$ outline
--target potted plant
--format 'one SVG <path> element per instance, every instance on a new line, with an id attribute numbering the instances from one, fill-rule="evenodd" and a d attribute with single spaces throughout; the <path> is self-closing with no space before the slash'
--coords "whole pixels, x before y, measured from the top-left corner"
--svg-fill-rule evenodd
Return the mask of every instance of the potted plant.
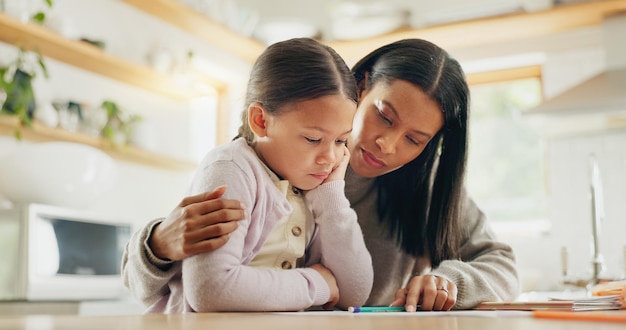
<path id="1" fill-rule="evenodd" d="M 141 117 L 137 115 L 129 115 L 122 111 L 122 110 L 115 101 L 106 100 L 102 102 L 101 106 L 106 112 L 107 116 L 107 120 L 101 132 L 102 136 L 113 143 L 113 144 L 124 145 L 128 143 L 132 128 L 132 125 L 136 122 L 141 120 Z"/>
<path id="2" fill-rule="evenodd" d="M 21 125 L 30 127 L 35 109 L 35 97 L 32 85 L 32 81 L 36 76 L 36 68 L 40 68 L 45 77 L 48 78 L 48 73 L 42 58 L 41 54 L 37 53 L 34 65 L 27 60 L 27 53 L 20 47 L 17 58 L 13 61 L 5 65 L 0 65 L 0 91 L 3 92 L 3 97 L 0 96 L 2 103 L 0 110 L 0 114 L 5 114 L 17 116 Z M 16 137 L 20 138 L 19 129 L 16 133 Z"/>

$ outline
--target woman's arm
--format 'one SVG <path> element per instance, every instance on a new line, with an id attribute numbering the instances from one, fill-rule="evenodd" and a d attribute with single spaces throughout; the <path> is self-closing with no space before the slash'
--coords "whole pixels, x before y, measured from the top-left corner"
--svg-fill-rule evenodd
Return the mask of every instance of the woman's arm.
<path id="1" fill-rule="evenodd" d="M 225 191 L 225 187 L 219 187 L 213 191 L 192 196 L 186 198 L 164 219 L 153 220 L 133 234 L 125 248 L 122 260 L 122 275 L 125 285 L 130 291 L 133 296 L 147 306 L 151 305 L 169 292 L 167 284 L 176 273 L 180 265 L 179 260 L 194 254 L 215 250 L 225 244 L 231 232 L 235 230 L 237 226 L 236 220 L 244 219 L 243 207 L 239 201 L 220 198 Z"/>
<path id="2" fill-rule="evenodd" d="M 168 281 L 173 277 L 177 270 L 179 263 L 162 260 L 155 256 L 150 249 L 148 245 L 148 238 L 153 229 L 163 219 L 158 219 L 150 222 L 132 235 L 124 250 L 121 267 L 121 271 L 124 284 L 130 291 L 133 296 L 145 306 L 150 306 L 169 292 L 167 285 Z"/>
<path id="3" fill-rule="evenodd" d="M 454 309 L 466 309 L 471 308 L 483 301 L 502 301 L 513 300 L 520 294 L 520 285 L 514 253 L 510 246 L 497 240 L 487 222 L 485 215 L 478 207 L 473 200 L 466 196 L 464 207 L 464 234 L 462 238 L 459 254 L 460 260 L 451 260 L 443 261 L 437 268 L 433 270 L 432 274 L 443 277 L 455 283 L 458 290 L 457 302 Z"/>
<path id="4" fill-rule="evenodd" d="M 459 254 L 460 260 L 445 260 L 437 268 L 433 270 L 432 274 L 445 277 L 456 284 L 458 291 L 457 302 L 454 309 L 464 309 L 471 308 L 484 301 L 499 301 L 514 300 L 520 294 L 520 285 L 513 250 L 510 246 L 497 240 L 487 222 L 485 215 L 470 198 L 466 197 L 464 207 L 464 226 L 465 234 L 462 239 Z"/>
<path id="5" fill-rule="evenodd" d="M 463 231 L 458 260 L 443 260 L 439 266 L 427 274 L 412 277 L 406 287 L 397 291 L 393 306 L 415 306 L 419 303 L 422 310 L 470 309 L 482 301 L 502 301 L 515 299 L 519 293 L 520 288 L 514 254 L 510 246 L 496 240 L 495 236 L 487 224 L 485 216 L 471 199 L 466 196 L 464 207 Z"/>

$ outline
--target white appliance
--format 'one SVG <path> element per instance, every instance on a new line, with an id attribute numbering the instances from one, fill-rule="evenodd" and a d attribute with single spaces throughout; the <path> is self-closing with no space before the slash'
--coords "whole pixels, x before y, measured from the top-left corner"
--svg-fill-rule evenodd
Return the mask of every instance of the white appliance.
<path id="1" fill-rule="evenodd" d="M 547 100 L 535 108 L 526 110 L 522 113 L 540 132 L 544 132 L 550 135 L 568 135 L 607 130 L 613 128 L 623 128 L 626 118 L 626 43 L 623 36 L 626 31 L 626 13 L 620 12 L 604 18 L 601 27 L 601 33 L 605 52 L 606 70 L 583 82 Z"/>
<path id="2" fill-rule="evenodd" d="M 69 209 L 39 204 L 24 204 L 8 210 L 0 210 L 0 301 L 18 300 L 39 301 L 70 301 L 120 298 L 125 292 L 120 274 L 121 258 L 124 248 L 130 237 L 131 225 L 106 219 Z"/>

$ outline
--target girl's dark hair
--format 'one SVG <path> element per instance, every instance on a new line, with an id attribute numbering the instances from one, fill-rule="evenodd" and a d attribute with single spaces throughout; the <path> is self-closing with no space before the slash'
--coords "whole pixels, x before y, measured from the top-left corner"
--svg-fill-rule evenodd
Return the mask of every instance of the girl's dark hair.
<path id="1" fill-rule="evenodd" d="M 406 39 L 389 44 L 372 52 L 356 64 L 352 70 L 359 88 L 370 88 L 377 83 L 390 83 L 396 80 L 404 80 L 416 85 L 439 104 L 444 116 L 444 125 L 418 157 L 397 170 L 376 178 L 378 193 L 378 210 L 381 221 L 388 222 L 391 235 L 395 235 L 402 249 L 408 253 L 416 256 L 429 254 L 434 268 L 443 260 L 458 258 L 463 187 L 468 144 L 469 97 L 468 86 L 460 64 L 445 51 L 436 45 L 427 41 L 418 39 Z"/>
<path id="2" fill-rule="evenodd" d="M 330 47 L 310 38 L 295 38 L 270 45 L 257 59 L 253 66 L 248 83 L 244 108 L 242 114 L 242 123 L 236 138 L 243 137 L 250 143 L 254 137 L 248 125 L 247 116 L 247 107 L 254 102 L 261 103 L 268 112 L 278 114 L 282 106 L 288 103 L 308 100 L 329 95 L 342 95 L 356 103 L 358 96 L 355 80 L 349 68 L 341 57 Z"/>

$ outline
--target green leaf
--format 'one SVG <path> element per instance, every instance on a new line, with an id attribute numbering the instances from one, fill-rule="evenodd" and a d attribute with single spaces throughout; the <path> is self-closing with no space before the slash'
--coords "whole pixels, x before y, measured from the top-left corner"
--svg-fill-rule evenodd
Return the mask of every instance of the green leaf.
<path id="1" fill-rule="evenodd" d="M 114 134 L 114 132 L 112 128 L 108 126 L 105 126 L 102 130 L 102 134 L 106 139 L 110 140 L 113 138 Z"/>
<path id="2" fill-rule="evenodd" d="M 43 73 L 45 78 L 48 79 L 49 77 L 48 71 L 42 56 L 40 52 L 38 50 L 37 52 L 37 61 Z"/>
<path id="3" fill-rule="evenodd" d="M 0 70 L 0 89 L 4 91 L 5 91 L 6 94 L 9 94 L 10 90 L 11 90 L 13 85 L 11 81 L 8 81 L 5 77 L 8 70 L 8 67 L 1 67 Z"/>
<path id="4" fill-rule="evenodd" d="M 32 20 L 40 24 L 44 22 L 46 17 L 45 13 L 41 12 L 39 12 L 32 16 Z"/>

